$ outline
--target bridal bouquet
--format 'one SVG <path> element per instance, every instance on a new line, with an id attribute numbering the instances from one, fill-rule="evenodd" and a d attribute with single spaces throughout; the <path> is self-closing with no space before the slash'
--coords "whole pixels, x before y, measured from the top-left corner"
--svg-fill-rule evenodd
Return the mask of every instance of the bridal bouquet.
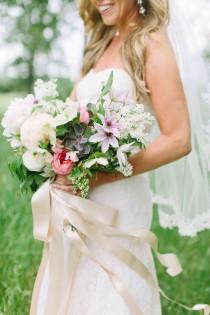
<path id="1" fill-rule="evenodd" d="M 145 111 L 143 105 L 129 102 L 124 99 L 118 99 L 112 94 L 113 72 L 103 85 L 98 98 L 93 103 L 83 104 L 69 100 L 63 101 L 58 98 L 56 81 L 45 82 L 39 79 L 35 82 L 34 92 L 21 99 L 14 99 L 3 117 L 2 124 L 4 131 L 4 135 L 9 141 L 11 146 L 15 153 L 13 159 L 9 161 L 10 171 L 20 179 L 22 189 L 35 191 L 46 179 L 61 175 L 67 176 L 72 181 L 75 191 L 80 190 L 82 197 L 87 197 L 89 190 L 89 179 L 95 173 L 101 171 L 110 172 L 119 171 L 125 176 L 132 176 L 132 166 L 128 159 L 133 150 L 145 148 L 148 138 L 147 129 L 154 119 L 152 115 Z"/>

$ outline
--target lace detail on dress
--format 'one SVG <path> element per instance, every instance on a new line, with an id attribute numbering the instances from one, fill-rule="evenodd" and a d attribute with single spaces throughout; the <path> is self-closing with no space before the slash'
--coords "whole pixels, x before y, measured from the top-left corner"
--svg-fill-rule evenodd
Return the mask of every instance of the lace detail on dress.
<path id="1" fill-rule="evenodd" d="M 198 215 L 193 219 L 193 221 L 191 217 L 190 222 L 180 214 L 180 215 L 177 214 L 181 213 L 180 209 L 176 209 L 172 201 L 163 197 L 163 196 L 157 194 L 153 194 L 152 199 L 153 203 L 158 205 L 158 209 L 159 221 L 161 227 L 171 229 L 175 227 L 178 227 L 179 234 L 182 236 L 188 236 L 192 237 L 196 236 L 198 232 L 205 230 L 210 228 L 210 208 L 207 213 Z M 163 207 L 166 206 L 170 208 L 175 214 L 169 213 L 171 214 L 167 214 L 166 211 L 161 211 L 161 207 Z"/>

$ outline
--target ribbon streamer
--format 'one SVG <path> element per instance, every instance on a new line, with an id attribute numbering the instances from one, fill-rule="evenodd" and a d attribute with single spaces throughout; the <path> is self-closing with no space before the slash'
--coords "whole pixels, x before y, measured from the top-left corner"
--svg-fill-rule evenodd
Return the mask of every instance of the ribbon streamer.
<path id="1" fill-rule="evenodd" d="M 107 274 L 117 292 L 118 292 L 127 304 L 129 307 L 133 315 L 134 314 L 139 315 L 143 315 L 143 313 L 140 309 L 137 304 L 128 291 L 125 286 L 116 274 L 111 271 L 111 270 L 107 268 L 92 254 L 90 252 L 86 244 L 82 239 L 77 231 L 73 231 L 71 227 L 71 223 L 67 221 L 65 221 L 64 226 L 65 226 L 64 231 L 66 235 L 80 251 L 82 253 L 87 256 L 99 265 L 103 271 Z"/>
<path id="2" fill-rule="evenodd" d="M 81 236 L 81 234 L 91 240 L 96 242 L 106 249 L 120 261 L 125 264 L 139 276 L 145 280 L 151 287 L 157 289 L 164 298 L 181 307 L 187 310 L 194 311 L 203 311 L 205 315 L 210 315 L 210 306 L 205 304 L 197 304 L 193 307 L 189 307 L 183 304 L 177 302 L 167 296 L 163 290 L 159 287 L 150 271 L 136 256 L 117 242 L 117 237 L 136 238 L 149 244 L 155 253 L 160 264 L 165 267 L 168 274 L 173 277 L 181 273 L 182 269 L 178 259 L 176 255 L 171 253 L 167 254 L 160 254 L 158 250 L 158 240 L 155 234 L 150 231 L 142 229 L 135 231 L 124 231 L 117 228 L 114 224 L 118 214 L 118 210 L 86 199 L 63 192 L 54 190 L 50 186 L 50 180 L 44 183 L 32 197 L 32 208 L 34 224 L 33 232 L 36 239 L 49 243 L 52 239 L 51 230 L 51 198 L 53 198 L 67 209 L 65 218 L 63 222 L 63 231 L 66 235 L 82 254 L 87 256 L 99 265 L 109 278 L 113 286 L 118 293 L 122 297 L 129 308 L 132 315 L 143 315 L 143 314 L 136 302 L 118 276 L 102 264 L 90 251 L 87 245 Z M 116 240 L 112 239 L 116 236 Z"/>

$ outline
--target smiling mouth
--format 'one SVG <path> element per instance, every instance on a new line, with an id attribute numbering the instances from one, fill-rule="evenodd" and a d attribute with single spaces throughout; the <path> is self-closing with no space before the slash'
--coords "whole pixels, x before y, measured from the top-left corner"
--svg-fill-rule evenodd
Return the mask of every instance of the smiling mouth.
<path id="1" fill-rule="evenodd" d="M 104 5 L 99 5 L 98 8 L 99 11 L 102 15 L 110 12 L 112 9 L 114 5 L 115 4 L 112 3 Z"/>

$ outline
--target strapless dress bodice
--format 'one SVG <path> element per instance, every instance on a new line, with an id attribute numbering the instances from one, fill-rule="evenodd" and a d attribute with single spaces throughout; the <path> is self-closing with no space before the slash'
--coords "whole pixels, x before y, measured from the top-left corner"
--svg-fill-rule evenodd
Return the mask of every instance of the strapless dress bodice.
<path id="1" fill-rule="evenodd" d="M 96 72 L 92 69 L 77 83 L 76 88 L 76 97 L 78 101 L 81 105 L 85 105 L 92 102 L 93 103 L 97 100 L 100 94 L 103 84 L 107 82 L 109 76 L 113 71 L 113 82 L 111 90 L 114 99 L 126 100 L 132 102 L 136 102 L 136 93 L 135 84 L 133 80 L 127 71 L 123 69 L 119 68 L 108 68 L 103 70 Z M 150 126 L 149 125 L 147 132 L 149 141 L 152 141 L 157 135 L 159 131 L 158 130 L 157 122 Z M 145 111 L 150 112 L 155 118 L 155 114 L 153 110 L 151 101 L 149 97 L 146 97 L 142 102 L 144 105 Z"/>
<path id="2" fill-rule="evenodd" d="M 113 70 L 113 83 L 111 91 L 116 96 L 125 97 L 131 100 L 135 100 L 135 86 L 132 79 L 128 73 L 124 69 L 116 68 L 109 68 L 104 70 L 96 72 L 92 69 L 80 80 L 76 87 L 76 95 L 79 102 L 84 103 L 88 103 L 97 99 L 100 94 L 101 89 L 103 84 L 107 81 L 110 74 Z"/>

